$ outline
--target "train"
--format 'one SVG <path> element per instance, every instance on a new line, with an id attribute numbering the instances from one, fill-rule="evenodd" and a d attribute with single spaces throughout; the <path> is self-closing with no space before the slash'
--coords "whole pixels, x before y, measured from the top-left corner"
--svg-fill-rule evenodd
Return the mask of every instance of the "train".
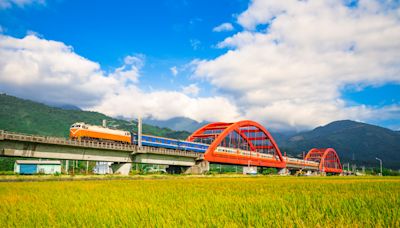
<path id="1" fill-rule="evenodd" d="M 88 140 L 105 141 L 121 143 L 126 144 L 138 144 L 138 134 L 136 133 L 122 130 L 112 129 L 100 126 L 92 125 L 82 122 L 78 122 L 71 125 L 69 137 L 74 140 Z M 147 146 L 163 148 L 181 150 L 191 151 L 196 152 L 203 153 L 207 150 L 209 145 L 207 144 L 185 141 L 174 139 L 148 135 L 143 134 L 142 137 L 142 145 Z"/>

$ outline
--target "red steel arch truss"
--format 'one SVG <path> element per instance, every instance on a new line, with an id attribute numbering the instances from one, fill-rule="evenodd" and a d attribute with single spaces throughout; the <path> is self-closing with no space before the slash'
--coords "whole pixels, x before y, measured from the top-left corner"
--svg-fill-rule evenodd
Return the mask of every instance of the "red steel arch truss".
<path id="1" fill-rule="evenodd" d="M 230 123 L 216 122 L 203 126 L 188 137 L 187 141 L 200 142 L 210 144 L 204 156 L 207 161 L 218 163 L 223 163 L 247 165 L 268 167 L 285 168 L 286 164 L 278 147 L 271 135 L 263 126 L 253 121 L 248 120 L 238 121 L 240 122 Z"/>
<path id="2" fill-rule="evenodd" d="M 309 151 L 305 158 L 305 160 L 311 161 L 315 161 L 320 163 L 319 168 L 320 171 L 328 173 L 342 173 L 342 168 L 339 157 L 338 156 L 335 150 L 331 148 L 314 148 Z"/>

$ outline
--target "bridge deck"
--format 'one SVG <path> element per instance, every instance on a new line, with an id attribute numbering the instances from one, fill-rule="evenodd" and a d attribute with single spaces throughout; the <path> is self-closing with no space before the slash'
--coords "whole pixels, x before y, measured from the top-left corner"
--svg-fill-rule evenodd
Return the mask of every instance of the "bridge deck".
<path id="1" fill-rule="evenodd" d="M 0 130 L 0 141 L 4 140 L 45 144 L 72 147 L 90 148 L 111 151 L 109 150 L 116 151 L 125 152 L 132 155 L 149 154 L 153 154 L 186 157 L 195 158 L 196 160 L 200 160 L 204 159 L 204 154 L 195 152 L 162 148 L 145 146 L 139 147 L 136 145 L 107 142 L 83 140 L 73 140 L 60 137 L 44 136 L 17 133 Z M 245 159 L 264 159 L 278 161 L 279 157 L 273 155 L 250 151 L 239 150 L 231 148 L 218 147 L 214 153 L 223 154 L 230 156 L 239 156 Z M 287 168 L 319 170 L 319 163 L 317 162 L 283 156 L 283 158 Z"/>
<path id="2" fill-rule="evenodd" d="M 175 156 L 191 157 L 192 158 L 203 159 L 203 154 L 190 151 L 178 150 L 162 148 L 143 146 L 139 148 L 137 145 L 107 142 L 94 141 L 84 140 L 73 140 L 60 137 L 44 136 L 17 133 L 0 130 L 0 140 L 27 142 L 46 144 L 57 145 L 72 147 L 91 148 L 105 150 L 109 150 L 125 152 L 132 154 L 144 154 L 148 153 L 155 154 Z"/>

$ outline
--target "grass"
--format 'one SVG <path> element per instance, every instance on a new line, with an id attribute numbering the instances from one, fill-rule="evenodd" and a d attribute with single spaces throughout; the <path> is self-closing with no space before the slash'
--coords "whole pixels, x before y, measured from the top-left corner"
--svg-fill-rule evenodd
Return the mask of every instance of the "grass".
<path id="1" fill-rule="evenodd" d="M 291 227 L 295 226 L 302 227 L 400 227 L 400 177 L 387 178 L 369 177 L 237 177 L 202 178 L 183 177 L 173 177 L 164 179 L 128 180 L 24 182 L 0 183 L 0 227 L 45 227 L 49 226 L 76 227 L 106 227 L 115 226 L 146 227 L 151 226 L 176 227 L 202 226 L 210 227 L 241 227 L 246 226 L 261 227 L 270 226 Z"/>

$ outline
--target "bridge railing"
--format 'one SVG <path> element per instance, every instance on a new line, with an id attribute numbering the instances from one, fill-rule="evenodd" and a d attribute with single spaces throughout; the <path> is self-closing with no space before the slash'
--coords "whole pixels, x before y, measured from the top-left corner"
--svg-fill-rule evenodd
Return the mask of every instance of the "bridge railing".
<path id="1" fill-rule="evenodd" d="M 73 140 L 60 137 L 46 136 L 42 136 L 27 134 L 17 133 L 0 130 L 0 140 L 7 140 L 24 141 L 40 143 L 48 144 L 61 145 L 71 146 L 92 148 L 103 149 L 120 150 L 129 152 L 134 153 L 148 153 L 168 155 L 177 156 L 182 156 L 203 159 L 203 154 L 190 151 L 177 150 L 171 149 L 154 147 L 144 146 L 140 148 L 136 145 L 123 144 L 119 143 L 105 142 L 100 142 L 85 140 Z"/>
<path id="2" fill-rule="evenodd" d="M 107 142 L 100 142 L 84 140 L 73 140 L 59 137 L 45 136 L 41 136 L 28 134 L 24 134 L 5 131 L 1 130 L 0 133 L 0 139 L 2 140 L 6 139 L 8 140 L 25 141 L 41 143 L 60 145 L 64 145 L 82 147 L 86 147 L 102 149 L 109 149 L 127 151 L 135 151 L 138 147 L 135 145 L 122 144 Z"/>
<path id="3" fill-rule="evenodd" d="M 177 150 L 164 148 L 152 147 L 146 146 L 142 146 L 140 149 L 139 147 L 137 153 L 150 153 L 155 154 L 172 155 L 190 157 L 202 159 L 204 157 L 202 153 L 195 152 L 191 151 Z"/>
<path id="4" fill-rule="evenodd" d="M 318 167 L 319 165 L 319 163 L 314 161 L 310 161 L 302 159 L 295 158 L 284 156 L 284 160 L 285 160 L 287 164 L 299 165 L 306 166 L 311 166 Z"/>

